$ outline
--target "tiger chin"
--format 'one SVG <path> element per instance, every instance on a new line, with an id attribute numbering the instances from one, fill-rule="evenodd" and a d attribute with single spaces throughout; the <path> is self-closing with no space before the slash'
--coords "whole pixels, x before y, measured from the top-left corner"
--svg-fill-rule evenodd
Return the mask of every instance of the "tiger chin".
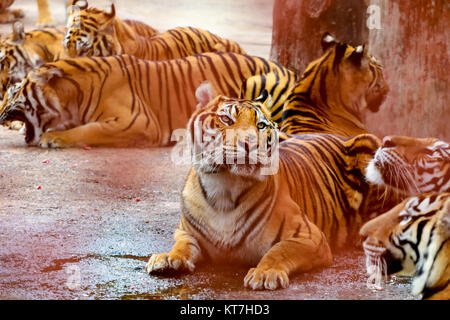
<path id="1" fill-rule="evenodd" d="M 367 167 L 365 175 L 368 181 L 373 184 L 392 187 L 401 194 L 405 196 L 412 196 L 427 192 L 450 192 L 450 144 L 435 138 L 418 138 L 402 136 L 385 136 L 382 142 L 382 145 L 377 151 Z"/>
<path id="2" fill-rule="evenodd" d="M 361 234 L 364 239 L 364 248 L 367 259 L 367 270 L 370 275 L 376 272 L 373 261 L 380 258 L 386 262 L 386 273 L 407 276 L 413 276 L 412 292 L 415 296 L 421 294 L 423 299 L 444 300 L 450 300 L 450 193 L 429 193 L 408 198 L 389 211 L 365 224 L 361 230 Z"/>
<path id="3" fill-rule="evenodd" d="M 328 266 L 332 261 L 331 248 L 343 239 L 347 231 L 345 227 L 352 224 L 339 219 L 347 216 L 340 204 L 334 205 L 334 197 L 318 185 L 325 182 L 320 178 L 333 179 L 339 174 L 335 171 L 329 173 L 320 172 L 315 178 L 312 158 L 319 148 L 329 147 L 333 150 L 344 150 L 347 145 L 366 151 L 371 144 L 374 151 L 378 145 L 369 134 L 350 140 L 323 135 L 312 136 L 306 135 L 283 141 L 279 149 L 279 170 L 264 171 L 263 169 L 273 169 L 263 155 L 277 155 L 276 143 L 278 133 L 275 123 L 270 120 L 266 109 L 269 99 L 264 94 L 256 100 L 244 100 L 218 96 L 194 113 L 188 124 L 189 140 L 193 156 L 199 156 L 194 162 L 184 186 L 181 202 L 181 221 L 174 235 L 175 244 L 170 252 L 152 255 L 144 269 L 150 274 L 171 274 L 175 272 L 193 272 L 197 263 L 207 259 L 211 262 L 241 264 L 251 267 L 244 279 L 244 286 L 254 290 L 287 288 L 291 274 Z M 327 213 L 327 204 L 338 217 L 326 220 L 331 223 L 339 221 L 339 225 L 329 225 L 320 227 L 311 221 Z M 261 140 L 249 134 L 246 139 L 229 139 L 229 130 L 244 130 L 266 138 Z M 352 173 L 356 172 L 357 158 L 342 157 L 340 161 Z M 347 205 L 353 201 L 356 209 L 359 204 L 357 191 L 348 191 Z M 229 158 L 239 159 L 239 150 L 243 150 L 245 162 L 238 164 L 227 162 Z M 216 144 L 221 136 L 225 144 Z M 337 186 L 340 181 L 328 182 Z M 249 155 L 255 149 L 253 158 Z M 320 197 L 314 197 L 318 193 L 322 193 Z M 332 165 L 326 169 L 334 170 Z M 367 159 L 360 159 L 365 164 Z"/>

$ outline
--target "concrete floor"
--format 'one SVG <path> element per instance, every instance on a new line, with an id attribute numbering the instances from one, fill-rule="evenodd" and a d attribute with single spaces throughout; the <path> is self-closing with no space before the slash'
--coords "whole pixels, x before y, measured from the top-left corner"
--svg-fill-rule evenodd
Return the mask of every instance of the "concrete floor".
<path id="1" fill-rule="evenodd" d="M 332 267 L 292 277 L 290 288 L 271 292 L 254 292 L 243 288 L 243 278 L 248 270 L 229 266 L 200 266 L 195 274 L 168 278 L 149 276 L 142 270 L 150 254 L 169 251 L 173 243 L 172 234 L 178 223 L 180 192 L 188 169 L 187 165 L 174 165 L 170 159 L 171 148 L 137 149 L 111 149 L 107 148 L 48 150 L 25 146 L 23 135 L 1 127 L 0 135 L 0 299 L 377 299 L 415 299 L 409 294 L 410 286 L 409 280 L 402 279 L 386 282 L 383 291 L 373 292 L 367 288 L 363 252 L 358 250 L 336 255 Z M 161 30 L 178 25 L 199 26 L 238 41 L 252 54 L 269 57 L 271 31 L 271 1 L 205 1 L 132 1 L 116 1 L 119 16 L 144 20 Z M 14 6 L 26 8 L 26 29 L 30 28 L 36 19 L 34 1 L 17 0 Z M 63 5 L 61 1 L 55 15 L 59 21 L 63 21 Z M 103 6 L 108 1 L 90 1 Z"/>

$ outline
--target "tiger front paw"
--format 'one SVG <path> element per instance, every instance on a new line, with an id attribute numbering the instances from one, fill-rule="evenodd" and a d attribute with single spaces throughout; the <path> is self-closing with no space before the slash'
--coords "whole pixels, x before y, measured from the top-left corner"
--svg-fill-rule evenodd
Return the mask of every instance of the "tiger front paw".
<path id="1" fill-rule="evenodd" d="M 61 148 L 66 147 L 66 146 L 60 137 L 51 132 L 47 132 L 42 134 L 40 138 L 39 145 L 42 148 Z"/>
<path id="2" fill-rule="evenodd" d="M 153 273 L 162 273 L 179 272 L 183 272 L 187 271 L 189 272 L 193 272 L 195 268 L 195 264 L 185 257 L 179 255 L 168 253 L 163 253 L 161 254 L 153 254 L 150 258 L 148 262 L 145 267 L 145 271 L 150 274 Z"/>
<path id="3" fill-rule="evenodd" d="M 24 11 L 21 9 L 14 9 L 16 10 L 12 10 L 12 15 L 13 13 L 14 18 L 19 19 L 24 18 L 25 16 Z"/>
<path id="4" fill-rule="evenodd" d="M 257 268 L 251 268 L 248 272 L 244 280 L 244 286 L 253 290 L 265 290 L 263 289 L 273 290 L 281 288 L 287 288 L 289 285 L 289 279 L 287 274 L 285 271 L 272 268 L 267 269 Z"/>
<path id="5" fill-rule="evenodd" d="M 21 130 L 24 126 L 24 123 L 20 121 L 13 121 L 8 124 L 8 128 L 11 130 L 15 130 L 17 131 Z"/>
<path id="6" fill-rule="evenodd" d="M 36 24 L 38 28 L 53 27 L 56 25 L 51 17 L 42 17 L 44 18 L 39 18 Z"/>

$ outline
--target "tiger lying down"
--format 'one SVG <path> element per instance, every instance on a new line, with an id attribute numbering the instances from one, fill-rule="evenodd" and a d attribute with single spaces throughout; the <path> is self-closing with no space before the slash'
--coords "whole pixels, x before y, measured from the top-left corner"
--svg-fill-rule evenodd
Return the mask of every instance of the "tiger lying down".
<path id="1" fill-rule="evenodd" d="M 380 273 L 396 273 L 400 275 L 413 276 L 413 294 L 421 294 L 424 299 L 450 299 L 450 163 L 450 144 L 433 138 L 422 139 L 398 136 L 387 136 L 367 168 L 366 176 L 369 181 L 381 185 L 390 185 L 406 196 L 411 196 L 384 214 L 368 222 L 361 230 L 361 235 L 365 238 L 364 247 L 367 259 L 367 270 L 369 274 Z"/>
<path id="2" fill-rule="evenodd" d="M 169 253 L 153 254 L 146 266 L 147 273 L 170 273 L 174 271 L 194 271 L 196 264 L 203 260 L 209 260 L 215 263 L 226 262 L 240 263 L 252 267 L 244 279 L 244 286 L 253 289 L 268 289 L 287 288 L 291 274 L 329 265 L 332 261 L 331 249 L 341 249 L 354 241 L 362 224 L 367 218 L 360 215 L 359 207 L 369 188 L 363 177 L 364 168 L 380 144 L 379 139 L 368 133 L 349 138 L 325 134 L 308 134 L 296 136 L 284 141 L 278 146 L 278 131 L 266 108 L 269 99 L 263 96 L 255 100 L 244 100 L 220 96 L 213 98 L 193 114 L 188 124 L 192 152 L 195 157 L 182 193 L 181 210 L 181 221 L 175 233 L 175 245 Z M 241 130 L 249 134 L 245 137 L 233 134 Z M 278 170 L 264 171 L 273 168 L 274 163 L 280 164 Z M 271 161 L 278 153 L 279 161 Z M 206 90 L 202 86 L 197 91 Z"/>
<path id="3" fill-rule="evenodd" d="M 40 68 L 29 73 L 23 81 L 9 87 L 0 110 L 0 125 L 6 121 L 19 120 L 24 122 L 26 126 L 25 140 L 27 144 L 48 148 L 83 146 L 129 146 L 133 145 L 154 146 L 169 145 L 171 138 L 171 134 L 174 129 L 185 127 L 196 105 L 195 89 L 205 80 L 210 80 L 213 84 L 215 92 L 237 97 L 246 79 L 258 74 L 276 72 L 281 77 L 295 78 L 292 72 L 273 62 L 261 58 L 222 52 L 196 55 L 180 59 L 157 62 L 141 60 L 132 56 L 126 55 L 107 57 L 90 57 L 62 60 L 44 65 Z M 274 105 L 282 102 L 274 101 Z M 260 94 L 255 90 L 255 96 Z"/>

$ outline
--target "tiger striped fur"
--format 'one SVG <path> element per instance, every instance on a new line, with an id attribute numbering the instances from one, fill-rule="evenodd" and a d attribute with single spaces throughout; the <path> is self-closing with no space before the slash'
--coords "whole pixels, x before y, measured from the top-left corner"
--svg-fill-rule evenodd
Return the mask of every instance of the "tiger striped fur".
<path id="1" fill-rule="evenodd" d="M 321 40 L 325 53 L 322 57 L 310 63 L 288 98 L 283 109 L 281 130 L 287 133 L 297 134 L 306 133 L 331 133 L 349 137 L 367 132 L 361 118 L 361 113 L 366 107 L 373 112 L 377 112 L 389 89 L 383 77 L 382 68 L 375 58 L 368 53 L 368 46 L 359 46 L 355 48 L 345 43 L 338 43 L 330 34 L 326 33 Z"/>
<path id="2" fill-rule="evenodd" d="M 62 60 L 44 65 L 39 69 L 31 72 L 22 82 L 10 87 L 1 108 L 0 123 L 9 120 L 23 120 L 26 125 L 26 135 L 25 139 L 28 144 L 38 144 L 42 147 L 64 147 L 90 145 L 105 145 L 114 146 L 139 144 L 155 146 L 170 144 L 172 130 L 184 128 L 196 105 L 195 89 L 205 80 L 211 81 L 217 94 L 225 94 L 238 97 L 244 80 L 254 75 L 272 72 L 287 73 L 280 65 L 258 57 L 220 52 L 201 54 L 180 59 L 164 61 L 151 61 L 141 60 L 129 55 L 106 57 L 90 57 Z"/>
<path id="3" fill-rule="evenodd" d="M 131 27 L 116 17 L 114 4 L 110 14 L 95 8 L 82 9 L 79 15 L 76 11 L 70 15 L 64 45 L 69 56 L 73 57 L 80 56 L 108 56 L 122 54 L 130 54 L 142 59 L 151 60 L 163 60 L 180 58 L 199 53 L 218 51 L 244 53 L 243 49 L 234 41 L 221 38 L 205 30 L 189 27 L 180 27 L 166 31 L 151 38 L 140 35 L 132 31 Z"/>
<path id="4" fill-rule="evenodd" d="M 244 280 L 245 286 L 254 289 L 275 289 L 288 286 L 290 274 L 328 265 L 332 262 L 330 247 L 340 249 L 353 242 L 366 218 L 360 215 L 359 207 L 368 189 L 363 173 L 366 164 L 380 143 L 375 136 L 366 134 L 348 138 L 325 134 L 311 134 L 299 135 L 282 142 L 279 146 L 279 169 L 275 174 L 262 175 L 263 162 L 260 157 L 265 154 L 274 154 L 278 149 L 276 144 L 278 133 L 275 123 L 271 121 L 262 98 L 252 101 L 219 96 L 213 99 L 210 95 L 211 102 L 193 114 L 188 124 L 192 153 L 197 156 L 197 142 L 206 141 L 201 149 L 203 157 L 193 163 L 182 193 L 181 221 L 175 233 L 175 245 L 169 253 L 155 254 L 151 256 L 145 270 L 150 273 L 161 273 L 177 271 L 193 271 L 197 263 L 203 260 L 209 260 L 215 263 L 241 263 L 252 266 Z M 229 137 L 230 130 L 249 130 L 256 136 L 261 135 L 267 138 L 261 140 L 250 135 L 244 139 Z M 225 162 L 226 158 L 236 159 L 240 151 L 245 154 L 246 162 Z M 249 161 L 251 150 L 258 150 L 256 160 L 253 164 Z M 216 141 L 218 136 L 227 143 L 218 146 L 210 141 Z M 260 153 L 260 147 L 268 151 Z"/>
<path id="5" fill-rule="evenodd" d="M 386 262 L 386 270 L 379 271 L 390 274 L 395 273 L 399 275 L 413 276 L 412 293 L 416 295 L 421 294 L 423 299 L 442 300 L 450 300 L 450 193 L 428 193 L 408 198 L 389 211 L 365 224 L 361 230 L 361 235 L 365 238 L 364 247 L 367 259 L 367 270 L 370 275 L 378 271 L 374 267 L 374 260 L 381 259 Z"/>
<path id="6" fill-rule="evenodd" d="M 404 195 L 410 196 L 428 192 L 450 192 L 450 144 L 435 138 L 419 138 L 400 136 L 385 136 L 382 145 L 378 150 L 366 169 L 366 177 L 369 182 L 382 186 L 391 186 Z"/>
<path id="7" fill-rule="evenodd" d="M 39 67 L 45 63 L 55 61 L 64 57 L 65 53 L 62 44 L 62 40 L 64 36 L 64 29 L 46 28 L 25 32 L 21 23 L 17 23 L 13 25 L 13 32 L 8 38 L 0 41 L 0 97 L 3 98 L 8 86 L 24 79 L 30 71 Z"/>

